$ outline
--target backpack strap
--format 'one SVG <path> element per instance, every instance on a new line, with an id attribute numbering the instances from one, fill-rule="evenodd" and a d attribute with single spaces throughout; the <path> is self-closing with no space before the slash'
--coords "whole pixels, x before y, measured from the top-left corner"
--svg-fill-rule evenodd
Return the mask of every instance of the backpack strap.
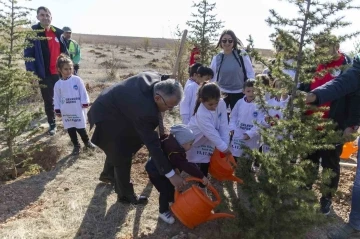
<path id="1" fill-rule="evenodd" d="M 217 71 L 217 77 L 216 82 L 218 82 L 220 73 L 221 66 L 224 58 L 224 54 L 222 53 L 220 53 L 221 60 L 220 61 L 219 67 Z"/>
<path id="2" fill-rule="evenodd" d="M 238 56 L 236 56 L 235 51 L 232 51 L 233 54 L 235 58 L 243 72 L 244 76 L 244 83 L 248 78 L 247 73 L 245 67 L 243 58 L 240 53 L 240 50 L 237 50 Z M 217 71 L 217 77 L 216 81 L 217 83 L 219 79 L 219 75 L 222 63 L 224 58 L 224 54 L 223 53 L 219 53 L 221 54 L 220 56 L 221 58 L 218 70 Z"/>
<path id="3" fill-rule="evenodd" d="M 244 82 L 248 79 L 245 67 L 243 58 L 241 54 L 241 51 L 239 50 L 237 50 L 238 56 L 236 56 L 235 51 L 232 51 L 233 54 L 243 72 L 244 76 Z"/>

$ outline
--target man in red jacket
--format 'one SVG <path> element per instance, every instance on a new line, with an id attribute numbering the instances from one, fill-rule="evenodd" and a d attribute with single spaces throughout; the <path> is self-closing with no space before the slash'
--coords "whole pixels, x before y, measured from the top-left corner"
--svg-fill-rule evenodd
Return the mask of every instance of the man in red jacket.
<path id="1" fill-rule="evenodd" d="M 319 55 L 325 55 L 328 59 L 327 63 L 319 64 L 316 69 L 314 80 L 310 84 L 309 90 L 311 91 L 325 84 L 340 75 L 345 67 L 351 65 L 351 59 L 347 56 L 339 51 L 339 42 L 335 36 L 329 35 L 323 35 L 314 43 L 316 44 L 315 49 Z M 332 177 L 330 183 L 326 185 L 331 191 L 323 194 L 320 200 L 321 211 L 324 215 L 328 215 L 332 204 L 331 199 L 335 191 L 337 190 L 340 177 L 340 156 L 342 152 L 342 144 L 336 144 L 335 149 L 323 150 L 319 150 L 308 156 L 308 159 L 312 161 L 315 165 L 314 172 L 310 173 L 314 175 L 312 179 L 307 185 L 310 190 L 317 176 L 321 157 L 321 164 L 323 169 L 329 169 L 334 173 L 334 177 Z M 332 112 L 331 115 L 329 110 L 323 112 L 323 118 L 330 118 L 336 122 L 339 129 L 344 130 L 342 126 L 344 123 L 342 119 L 339 115 L 343 115 L 346 110 L 346 102 L 337 102 L 336 112 Z M 326 102 L 318 107 L 329 107 L 334 102 Z M 313 112 L 308 111 L 307 114 L 312 114 Z"/>

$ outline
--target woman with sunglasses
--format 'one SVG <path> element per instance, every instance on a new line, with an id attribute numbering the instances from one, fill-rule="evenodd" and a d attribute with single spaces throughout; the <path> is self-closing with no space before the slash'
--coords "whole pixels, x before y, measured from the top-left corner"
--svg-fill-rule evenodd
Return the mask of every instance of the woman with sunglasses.
<path id="1" fill-rule="evenodd" d="M 212 80 L 217 83 L 221 90 L 226 96 L 224 99 L 227 107 L 231 109 L 235 106 L 236 102 L 244 96 L 242 91 L 244 83 L 247 79 L 251 78 L 255 78 L 255 74 L 252 66 L 251 61 L 245 50 L 241 49 L 240 51 L 239 47 L 244 48 L 242 42 L 236 37 L 235 33 L 231 30 L 224 30 L 220 37 L 217 48 L 222 48 L 222 52 L 213 57 L 210 68 L 214 71 L 214 76 Z"/>

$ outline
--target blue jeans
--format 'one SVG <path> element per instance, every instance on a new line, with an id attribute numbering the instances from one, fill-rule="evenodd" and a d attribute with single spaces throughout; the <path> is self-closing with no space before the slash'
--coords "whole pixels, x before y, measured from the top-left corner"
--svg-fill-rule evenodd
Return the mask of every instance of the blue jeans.
<path id="1" fill-rule="evenodd" d="M 360 230 L 360 151 L 358 151 L 357 160 L 357 169 L 355 177 L 353 189 L 352 194 L 352 203 L 350 215 L 349 222 L 350 225 L 357 230 Z M 360 147 L 360 138 L 358 144 Z"/>

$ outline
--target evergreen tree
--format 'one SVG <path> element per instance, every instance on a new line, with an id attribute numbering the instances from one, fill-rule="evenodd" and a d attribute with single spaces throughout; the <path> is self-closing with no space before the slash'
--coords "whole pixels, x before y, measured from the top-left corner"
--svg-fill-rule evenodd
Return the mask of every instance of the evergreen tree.
<path id="1" fill-rule="evenodd" d="M 34 59 L 24 59 L 23 50 L 30 45 L 25 39 L 35 39 L 37 34 L 27 27 L 30 23 L 27 17 L 31 9 L 25 8 L 18 5 L 18 1 L 14 0 L 1 0 L 0 5 L 2 5 L 0 12 L 0 103 L 0 129 L 1 127 L 0 141 L 6 144 L 8 149 L 6 155 L 1 159 L 10 161 L 13 171 L 13 177 L 17 176 L 15 161 L 16 154 L 18 149 L 16 146 L 16 138 L 20 135 L 28 128 L 30 121 L 40 113 L 28 107 L 26 100 L 33 94 L 32 85 L 38 78 L 31 73 L 26 71 L 20 64 L 23 64 L 23 61 L 30 61 Z"/>
<path id="2" fill-rule="evenodd" d="M 205 64 L 209 64 L 211 56 L 215 53 L 215 48 L 213 42 L 218 40 L 219 32 L 218 32 L 223 26 L 223 22 L 216 20 L 216 14 L 211 13 L 216 7 L 216 3 L 211 3 L 207 0 L 201 0 L 196 3 L 194 2 L 192 7 L 197 9 L 197 13 L 192 13 L 191 15 L 194 20 L 187 21 L 187 25 L 191 28 L 190 33 L 190 39 L 193 44 L 197 44 L 199 46 L 201 63 Z"/>
<path id="3" fill-rule="evenodd" d="M 239 172 L 244 180 L 243 188 L 246 193 L 242 199 L 249 199 L 247 204 L 243 200 L 238 204 L 240 213 L 244 219 L 240 225 L 246 233 L 245 238 L 304 238 L 304 234 L 311 229 L 315 223 L 320 222 L 322 217 L 318 212 L 318 202 L 313 191 L 306 189 L 306 185 L 310 178 L 313 165 L 306 159 L 308 155 L 317 150 L 334 148 L 334 144 L 341 141 L 341 134 L 335 130 L 335 125 L 331 120 L 323 119 L 321 111 L 311 115 L 305 115 L 308 110 L 315 110 L 315 108 L 305 104 L 303 95 L 299 93 L 297 89 L 300 83 L 309 83 L 315 76 L 314 68 L 321 63 L 329 62 L 328 47 L 337 41 L 331 34 L 334 29 L 347 26 L 351 23 L 345 22 L 339 13 L 350 8 L 351 0 L 342 0 L 335 2 L 327 2 L 316 0 L 306 0 L 298 1 L 288 0 L 287 2 L 297 7 L 298 11 L 295 17 L 290 19 L 281 17 L 275 10 L 270 10 L 271 16 L 266 20 L 270 26 L 275 29 L 272 39 L 276 50 L 275 59 L 271 65 L 260 56 L 252 46 L 251 53 L 255 60 L 261 62 L 269 67 L 272 77 L 281 81 L 284 89 L 275 90 L 265 86 L 258 82 L 256 88 L 258 96 L 256 100 L 265 116 L 269 115 L 269 110 L 279 108 L 270 107 L 265 103 L 264 95 L 268 92 L 275 96 L 287 91 L 291 97 L 287 106 L 283 111 L 284 119 L 266 117 L 266 123 L 258 125 L 263 142 L 270 147 L 270 152 L 264 153 L 246 148 L 243 149 L 249 156 L 240 158 L 241 167 Z M 260 172 L 256 174 L 250 173 L 250 163 L 255 160 L 261 164 Z M 324 171 L 322 178 L 323 182 L 329 180 L 332 176 L 330 172 Z M 284 70 L 297 70 L 294 79 L 284 72 Z M 353 33 L 337 38 L 342 41 L 357 34 Z M 313 42 L 322 42 L 314 52 Z M 322 187 L 324 191 L 329 190 Z"/>

